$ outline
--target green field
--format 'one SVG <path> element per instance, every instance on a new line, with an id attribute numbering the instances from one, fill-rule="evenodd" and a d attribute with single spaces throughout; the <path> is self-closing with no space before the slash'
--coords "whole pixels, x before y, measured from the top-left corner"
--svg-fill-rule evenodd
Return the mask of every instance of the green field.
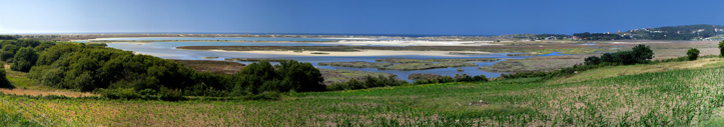
<path id="1" fill-rule="evenodd" d="M 204 100 L 196 100 L 176 102 L 128 100 L 80 99 L 50 99 L 5 95 L 0 103 L 1 111 L 13 113 L 23 117 L 14 117 L 43 125 L 60 126 L 391 126 L 395 125 L 408 126 L 610 126 L 682 126 L 715 124 L 720 123 L 721 106 L 724 101 L 724 78 L 724 67 L 719 66 L 721 58 L 715 58 L 689 62 L 676 62 L 647 65 L 619 66 L 631 71 L 639 70 L 643 73 L 627 73 L 606 77 L 589 79 L 583 78 L 579 81 L 555 83 L 555 79 L 548 82 L 541 82 L 540 78 L 528 78 L 477 83 L 455 83 L 429 84 L 330 92 L 286 93 L 283 99 L 278 101 Z M 672 64 L 693 67 L 658 71 L 643 71 L 658 66 L 673 66 Z M 589 72 L 600 72 L 610 70 L 609 68 L 599 68 Z M 703 61 L 713 61 L 699 67 L 693 65 Z"/>

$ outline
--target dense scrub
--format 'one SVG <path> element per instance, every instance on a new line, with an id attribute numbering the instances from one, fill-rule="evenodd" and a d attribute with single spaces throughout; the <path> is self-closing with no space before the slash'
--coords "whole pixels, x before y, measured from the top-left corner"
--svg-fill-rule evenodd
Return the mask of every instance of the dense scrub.
<path id="1" fill-rule="evenodd" d="M 440 83 L 459 82 L 484 82 L 488 81 L 487 77 L 484 75 L 482 75 L 470 76 L 466 74 L 462 74 L 462 75 L 457 74 L 453 77 L 447 76 L 440 76 L 432 78 L 423 79 L 415 80 L 414 84 L 425 84 Z"/>
<path id="2" fill-rule="evenodd" d="M 396 79 L 396 76 L 392 75 L 386 77 L 382 75 L 378 75 L 378 77 L 375 77 L 368 75 L 363 79 L 362 80 L 352 79 L 351 79 L 345 82 L 334 83 L 328 86 L 327 85 L 327 89 L 332 90 L 347 90 L 364 89 L 376 87 L 380 87 L 399 86 L 409 84 L 405 81 Z"/>

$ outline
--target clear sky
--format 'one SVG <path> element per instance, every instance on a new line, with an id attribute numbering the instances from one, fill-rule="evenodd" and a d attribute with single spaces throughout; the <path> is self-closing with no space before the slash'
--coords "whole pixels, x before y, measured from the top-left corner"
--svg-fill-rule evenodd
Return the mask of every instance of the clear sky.
<path id="1" fill-rule="evenodd" d="M 546 33 L 569 34 L 580 32 L 613 32 L 639 28 L 696 24 L 711 24 L 724 25 L 724 0 L 579 0 L 196 0 L 192 1 L 174 0 L 0 0 L 0 33 L 155 33 L 162 32 L 185 33 L 280 33 L 333 34 L 414 34 L 437 35 L 496 35 L 522 33 Z"/>

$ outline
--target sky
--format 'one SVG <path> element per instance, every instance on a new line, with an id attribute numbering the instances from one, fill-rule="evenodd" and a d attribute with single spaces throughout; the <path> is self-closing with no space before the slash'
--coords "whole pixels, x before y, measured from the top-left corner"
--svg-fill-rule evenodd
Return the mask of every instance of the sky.
<path id="1" fill-rule="evenodd" d="M 724 1 L 719 0 L 543 0 L 0 0 L 0 33 L 11 34 L 34 33 L 246 33 L 269 34 L 278 33 L 301 34 L 376 34 L 417 35 L 497 35 L 527 33 L 540 34 L 544 33 L 561 34 L 570 34 L 584 32 L 613 32 L 641 28 L 698 24 L 709 24 L 724 25 Z"/>

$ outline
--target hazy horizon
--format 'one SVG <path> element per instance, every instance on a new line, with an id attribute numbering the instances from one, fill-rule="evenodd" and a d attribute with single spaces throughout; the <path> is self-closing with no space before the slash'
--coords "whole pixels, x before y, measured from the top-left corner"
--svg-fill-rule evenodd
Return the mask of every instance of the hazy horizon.
<path id="1" fill-rule="evenodd" d="M 513 34 L 570 34 L 578 32 L 613 32 L 634 29 L 667 26 L 706 24 L 718 25 L 724 21 L 724 17 L 717 17 L 719 7 L 724 1 L 591 1 L 542 1 L 528 0 L 506 1 L 447 1 L 441 2 L 433 1 L 259 1 L 228 1 L 224 0 L 202 1 L 169 1 L 165 0 L 151 1 L 130 0 L 126 1 L 100 1 L 82 0 L 60 1 L 43 1 L 37 0 L 17 1 L 3 0 L 6 4 L 0 5 L 0 14 L 5 16 L 0 21 L 0 33 L 7 34 L 97 33 L 228 33 L 251 34 L 320 34 L 343 35 L 440 35 L 485 36 Z"/>

